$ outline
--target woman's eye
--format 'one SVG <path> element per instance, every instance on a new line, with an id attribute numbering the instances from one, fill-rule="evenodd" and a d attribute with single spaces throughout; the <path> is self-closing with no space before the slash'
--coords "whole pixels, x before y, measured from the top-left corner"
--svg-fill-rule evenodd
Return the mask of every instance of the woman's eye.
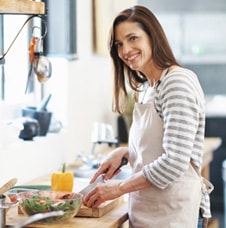
<path id="1" fill-rule="evenodd" d="M 137 36 L 132 36 L 129 38 L 131 41 L 135 41 L 137 38 Z"/>
<path id="2" fill-rule="evenodd" d="M 115 42 L 115 47 L 118 48 L 119 48 L 123 45 L 122 44 L 117 42 L 116 44 Z"/>

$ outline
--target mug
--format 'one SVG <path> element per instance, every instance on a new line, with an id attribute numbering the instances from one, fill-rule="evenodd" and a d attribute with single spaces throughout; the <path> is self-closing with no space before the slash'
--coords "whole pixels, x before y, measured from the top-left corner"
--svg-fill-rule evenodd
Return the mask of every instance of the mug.
<path id="1" fill-rule="evenodd" d="M 45 136 L 48 132 L 51 120 L 52 114 L 52 113 L 46 110 L 42 110 L 40 111 L 35 107 L 26 107 L 22 109 L 22 116 L 25 117 L 30 117 L 37 120 L 39 124 L 40 129 L 39 130 L 39 136 Z"/>

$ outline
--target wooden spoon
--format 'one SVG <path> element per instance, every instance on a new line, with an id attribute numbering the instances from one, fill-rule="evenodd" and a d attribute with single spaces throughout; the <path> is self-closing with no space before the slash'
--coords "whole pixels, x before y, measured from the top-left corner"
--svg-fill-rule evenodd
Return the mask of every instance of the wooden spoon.
<path id="1" fill-rule="evenodd" d="M 1 195 L 6 192 L 16 184 L 17 180 L 17 178 L 14 178 L 12 179 L 3 185 L 0 189 L 0 195 Z"/>

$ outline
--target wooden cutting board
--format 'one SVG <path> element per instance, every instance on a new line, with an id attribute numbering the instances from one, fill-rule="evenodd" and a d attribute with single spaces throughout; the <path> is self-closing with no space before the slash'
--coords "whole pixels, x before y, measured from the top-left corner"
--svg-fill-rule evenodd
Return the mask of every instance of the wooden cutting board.
<path id="1" fill-rule="evenodd" d="M 103 203 L 97 208 L 89 208 L 83 205 L 81 207 L 79 211 L 76 216 L 77 217 L 88 217 L 99 218 L 101 217 L 110 211 L 114 208 L 118 206 L 123 200 L 123 199 L 121 196 L 120 198 Z"/>

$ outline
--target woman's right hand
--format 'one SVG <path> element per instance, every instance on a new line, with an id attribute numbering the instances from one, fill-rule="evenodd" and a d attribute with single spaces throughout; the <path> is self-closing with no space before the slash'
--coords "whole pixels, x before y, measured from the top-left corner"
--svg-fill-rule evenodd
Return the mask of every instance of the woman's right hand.
<path id="1" fill-rule="evenodd" d="M 110 179 L 122 171 L 119 169 L 117 170 L 122 161 L 122 158 L 125 157 L 128 159 L 128 148 L 126 147 L 120 147 L 115 149 L 106 156 L 99 165 L 99 167 L 97 171 L 94 175 L 90 181 L 90 183 L 93 183 L 99 175 L 104 174 L 104 179 L 106 180 Z"/>

